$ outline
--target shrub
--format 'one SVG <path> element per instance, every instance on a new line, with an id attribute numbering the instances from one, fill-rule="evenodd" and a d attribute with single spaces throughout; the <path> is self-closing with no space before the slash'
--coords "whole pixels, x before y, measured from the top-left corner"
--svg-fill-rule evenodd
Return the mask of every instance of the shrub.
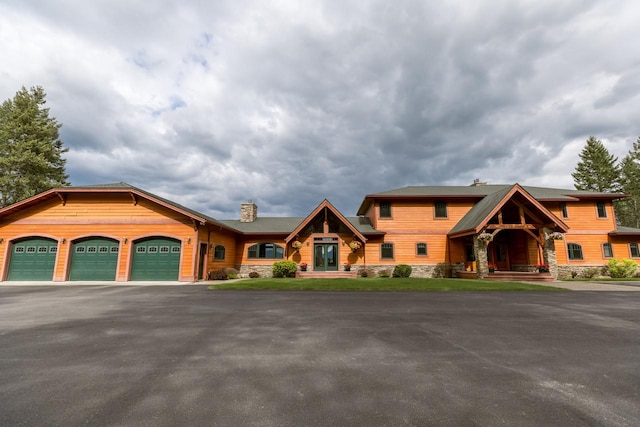
<path id="1" fill-rule="evenodd" d="M 634 260 L 630 259 L 610 259 L 607 266 L 610 275 L 614 278 L 629 278 L 633 277 L 636 273 L 638 269 L 638 264 Z"/>
<path id="2" fill-rule="evenodd" d="M 582 275 L 586 278 L 592 278 L 599 275 L 601 273 L 601 269 L 597 268 L 587 268 L 583 270 Z"/>
<path id="3" fill-rule="evenodd" d="M 260 274 L 259 273 L 255 271 L 252 271 L 249 273 L 249 277 L 252 278 L 259 278 L 260 276 Z"/>
<path id="4" fill-rule="evenodd" d="M 297 266 L 296 262 L 288 260 L 290 261 L 278 261 L 273 264 L 272 269 L 273 273 L 273 277 L 278 278 L 290 277 L 294 277 L 297 270 Z"/>
<path id="5" fill-rule="evenodd" d="M 392 276 L 398 278 L 409 278 L 412 272 L 412 268 L 410 265 L 404 264 L 395 265 Z"/>
<path id="6" fill-rule="evenodd" d="M 445 263 L 438 263 L 435 267 L 433 273 L 433 277 L 438 278 L 446 278 L 451 277 L 452 272 L 452 268 L 451 264 Z"/>
<path id="7" fill-rule="evenodd" d="M 390 277 L 390 273 L 389 270 L 385 269 L 378 271 L 378 276 L 382 278 L 386 278 Z"/>
<path id="8" fill-rule="evenodd" d="M 227 280 L 228 276 L 226 270 L 227 269 L 222 268 L 210 271 L 209 272 L 209 280 Z"/>
<path id="9" fill-rule="evenodd" d="M 358 275 L 361 277 L 365 278 L 369 276 L 369 272 L 364 268 L 362 268 L 358 271 Z"/>
<path id="10" fill-rule="evenodd" d="M 234 268 L 225 268 L 225 272 L 227 273 L 227 278 L 229 279 L 233 279 L 237 278 L 238 274 L 238 271 Z"/>

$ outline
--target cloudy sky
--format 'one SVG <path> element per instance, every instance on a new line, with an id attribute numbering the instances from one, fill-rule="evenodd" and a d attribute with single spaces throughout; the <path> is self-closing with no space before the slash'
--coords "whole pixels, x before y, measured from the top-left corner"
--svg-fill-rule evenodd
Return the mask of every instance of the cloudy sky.
<path id="1" fill-rule="evenodd" d="M 633 0 L 568 0 L 350 1 L 246 1 L 0 0 L 0 101 L 11 97 L 23 86 L 43 85 L 52 115 L 62 123 L 61 138 L 67 148 L 67 170 L 73 185 L 124 181 L 221 219 L 238 218 L 241 201 L 255 200 L 261 216 L 306 215 L 326 197 L 345 214 L 353 216 L 364 195 L 407 185 L 469 185 L 475 177 L 493 184 L 511 183 L 572 188 L 572 174 L 587 136 L 596 135 L 613 154 L 623 157 L 640 134 L 640 3 Z"/>

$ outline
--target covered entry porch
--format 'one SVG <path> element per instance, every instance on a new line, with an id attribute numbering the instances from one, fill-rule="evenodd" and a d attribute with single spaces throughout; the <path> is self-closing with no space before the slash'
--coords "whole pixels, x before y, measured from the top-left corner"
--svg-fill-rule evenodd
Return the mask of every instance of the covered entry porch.
<path id="1" fill-rule="evenodd" d="M 490 275 L 494 278 L 505 277 L 509 280 L 516 274 L 527 274 L 532 278 L 557 279 L 557 267 L 554 240 L 561 239 L 568 228 L 563 222 L 531 196 L 520 185 L 516 184 L 510 188 L 486 198 L 473 207 L 448 235 L 453 244 L 458 246 L 462 242 L 467 259 L 473 258 L 471 271 L 462 272 L 462 276 L 468 275 L 483 279 Z"/>

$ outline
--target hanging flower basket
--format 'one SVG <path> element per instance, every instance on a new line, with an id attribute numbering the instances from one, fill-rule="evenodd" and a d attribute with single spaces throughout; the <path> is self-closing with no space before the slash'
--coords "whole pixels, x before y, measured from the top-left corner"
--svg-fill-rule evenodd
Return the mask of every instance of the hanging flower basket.
<path id="1" fill-rule="evenodd" d="M 291 243 L 292 247 L 296 250 L 298 250 L 302 247 L 302 243 L 299 241 L 297 240 Z"/>
<path id="2" fill-rule="evenodd" d="M 354 252 L 361 248 L 362 244 L 358 241 L 356 240 L 354 240 L 349 243 L 349 246 L 352 250 Z"/>
<path id="3" fill-rule="evenodd" d="M 489 233 L 483 232 L 485 233 L 480 233 L 478 236 L 478 240 L 486 244 L 487 244 L 493 240 L 493 235 L 490 233 Z"/>
<path id="4" fill-rule="evenodd" d="M 564 240 L 564 236 L 562 233 L 558 232 L 554 232 L 549 235 L 549 239 L 554 240 Z"/>

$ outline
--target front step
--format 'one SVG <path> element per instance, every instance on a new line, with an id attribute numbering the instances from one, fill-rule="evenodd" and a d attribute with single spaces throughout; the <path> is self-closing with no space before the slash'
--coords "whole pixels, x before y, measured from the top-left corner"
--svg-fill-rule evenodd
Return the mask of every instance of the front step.
<path id="1" fill-rule="evenodd" d="M 355 271 L 297 271 L 296 274 L 296 278 L 352 278 L 357 277 Z"/>
<path id="2" fill-rule="evenodd" d="M 557 280 L 549 273 L 527 272 L 505 271 L 496 271 L 493 273 L 489 273 L 485 278 L 485 280 L 503 281 L 528 281 L 538 282 L 536 281 L 545 282 L 551 282 Z"/>

